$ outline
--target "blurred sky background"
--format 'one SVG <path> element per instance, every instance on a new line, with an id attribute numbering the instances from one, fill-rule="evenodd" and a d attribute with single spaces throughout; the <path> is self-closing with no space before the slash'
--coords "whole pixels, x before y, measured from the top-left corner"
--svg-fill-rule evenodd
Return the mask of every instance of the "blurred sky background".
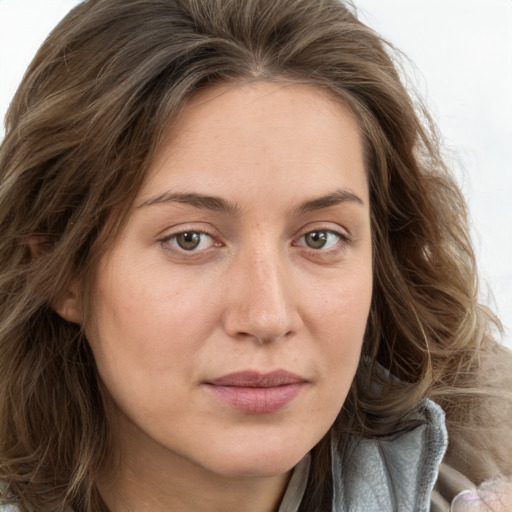
<path id="1" fill-rule="evenodd" d="M 415 65 L 407 67 L 415 85 L 426 101 L 441 129 L 450 158 L 457 170 L 457 177 L 470 205 L 474 240 L 482 278 L 482 300 L 496 310 L 505 325 L 505 343 L 512 348 L 512 64 L 512 0 L 354 0 L 361 18 L 406 54 Z M 0 115 L 2 119 L 0 139 L 4 134 L 3 119 L 10 100 L 26 68 L 37 49 L 54 25 L 78 2 L 73 0 L 0 0 Z"/>

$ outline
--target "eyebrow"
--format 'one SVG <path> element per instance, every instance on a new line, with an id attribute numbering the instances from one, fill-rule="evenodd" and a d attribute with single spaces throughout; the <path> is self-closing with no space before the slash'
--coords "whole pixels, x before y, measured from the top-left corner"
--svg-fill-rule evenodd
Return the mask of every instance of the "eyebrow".
<path id="1" fill-rule="evenodd" d="M 235 215 L 240 215 L 241 208 L 236 204 L 219 197 L 206 195 L 195 193 L 175 193 L 167 192 L 156 196 L 152 197 L 141 203 L 137 208 L 139 208 L 163 203 L 176 202 L 193 206 L 197 208 L 215 211 L 226 212 Z"/>
<path id="2" fill-rule="evenodd" d="M 238 217 L 243 210 L 240 206 L 225 199 L 216 196 L 212 196 L 196 193 L 176 193 L 166 192 L 159 195 L 151 197 L 140 204 L 137 208 L 145 207 L 157 204 L 175 202 L 189 205 L 196 208 L 229 213 Z M 361 206 L 365 206 L 364 201 L 349 189 L 339 189 L 332 193 L 320 197 L 305 201 L 295 209 L 295 214 L 300 215 L 345 203 L 353 203 Z"/>
<path id="3" fill-rule="evenodd" d="M 339 189 L 333 193 L 303 202 L 296 209 L 296 213 L 299 215 L 314 211 L 339 205 L 345 203 L 352 203 L 364 207 L 365 205 L 364 201 L 357 195 L 349 189 Z"/>

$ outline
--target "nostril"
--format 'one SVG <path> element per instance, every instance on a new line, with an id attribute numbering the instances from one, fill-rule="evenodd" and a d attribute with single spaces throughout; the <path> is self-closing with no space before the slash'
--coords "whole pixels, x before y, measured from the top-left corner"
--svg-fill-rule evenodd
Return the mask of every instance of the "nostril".
<path id="1" fill-rule="evenodd" d="M 294 296 L 290 293 L 286 294 L 283 286 L 276 284 L 277 279 L 273 279 L 271 284 L 255 287 L 253 282 L 250 291 L 245 285 L 241 288 L 232 290 L 223 312 L 222 319 L 224 329 L 227 334 L 239 340 L 254 340 L 261 344 L 273 341 L 288 339 L 294 335 L 300 327 L 302 321 L 299 312 L 296 307 Z"/>
<path id="2" fill-rule="evenodd" d="M 294 331 L 290 330 L 281 334 L 261 334 L 259 335 L 256 333 L 245 332 L 241 331 L 236 333 L 235 337 L 239 339 L 252 339 L 261 345 L 265 345 L 279 340 L 292 337 L 294 335 Z"/>

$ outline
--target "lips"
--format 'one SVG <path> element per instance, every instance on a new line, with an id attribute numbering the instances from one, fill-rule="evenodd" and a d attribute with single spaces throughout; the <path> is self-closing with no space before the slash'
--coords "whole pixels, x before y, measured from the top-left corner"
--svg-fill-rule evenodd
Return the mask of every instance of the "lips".
<path id="1" fill-rule="evenodd" d="M 214 385 L 241 387 L 253 387 L 268 388 L 275 387 L 302 382 L 305 382 L 305 379 L 288 371 L 282 370 L 278 370 L 268 373 L 260 373 L 256 371 L 245 371 L 228 374 L 210 382 Z"/>
<path id="2" fill-rule="evenodd" d="M 237 409 L 249 413 L 270 413 L 275 412 L 283 408 L 293 400 L 307 384 L 307 380 L 293 373 L 283 370 L 278 370 L 268 373 L 262 373 L 255 371 L 247 371 L 231 373 L 205 383 L 206 388 L 217 398 Z"/>

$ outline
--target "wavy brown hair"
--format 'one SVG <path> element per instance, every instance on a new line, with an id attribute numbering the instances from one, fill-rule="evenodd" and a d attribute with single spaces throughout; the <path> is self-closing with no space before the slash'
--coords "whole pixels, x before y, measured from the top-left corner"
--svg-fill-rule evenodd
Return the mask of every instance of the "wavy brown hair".
<path id="1" fill-rule="evenodd" d="M 437 135 L 428 115 L 401 82 L 393 48 L 357 19 L 355 7 L 333 0 L 87 0 L 71 11 L 47 38 L 28 69 L 6 116 L 6 134 L 0 150 L 0 459 L 0 476 L 8 497 L 24 511 L 59 510 L 71 506 L 77 512 L 105 511 L 94 481 L 111 456 L 110 430 L 105 405 L 106 398 L 83 329 L 62 319 L 53 309 L 74 278 L 88 284 L 81 291 L 86 310 L 98 258 L 113 242 L 124 222 L 157 146 L 187 100 L 199 90 L 219 82 L 275 81 L 308 83 L 331 91 L 356 114 L 364 138 L 370 190 L 374 256 L 374 293 L 360 366 L 345 404 L 333 429 L 363 436 L 379 436 L 395 431 L 400 421 L 423 398 L 432 397 L 446 410 L 449 432 L 455 435 L 446 458 L 476 481 L 503 472 L 512 473 L 512 439 L 500 439 L 503 449 L 495 449 L 502 422 L 510 411 L 510 397 L 504 393 L 506 353 L 492 338 L 494 317 L 478 304 L 475 262 L 468 234 L 465 203 L 441 156 Z M 329 455 L 324 439 L 313 451 L 313 467 L 301 510 L 316 511 L 329 501 Z M 399 379 L 386 380 L 378 366 L 385 368 Z M 369 383 L 381 383 L 378 395 Z"/>

